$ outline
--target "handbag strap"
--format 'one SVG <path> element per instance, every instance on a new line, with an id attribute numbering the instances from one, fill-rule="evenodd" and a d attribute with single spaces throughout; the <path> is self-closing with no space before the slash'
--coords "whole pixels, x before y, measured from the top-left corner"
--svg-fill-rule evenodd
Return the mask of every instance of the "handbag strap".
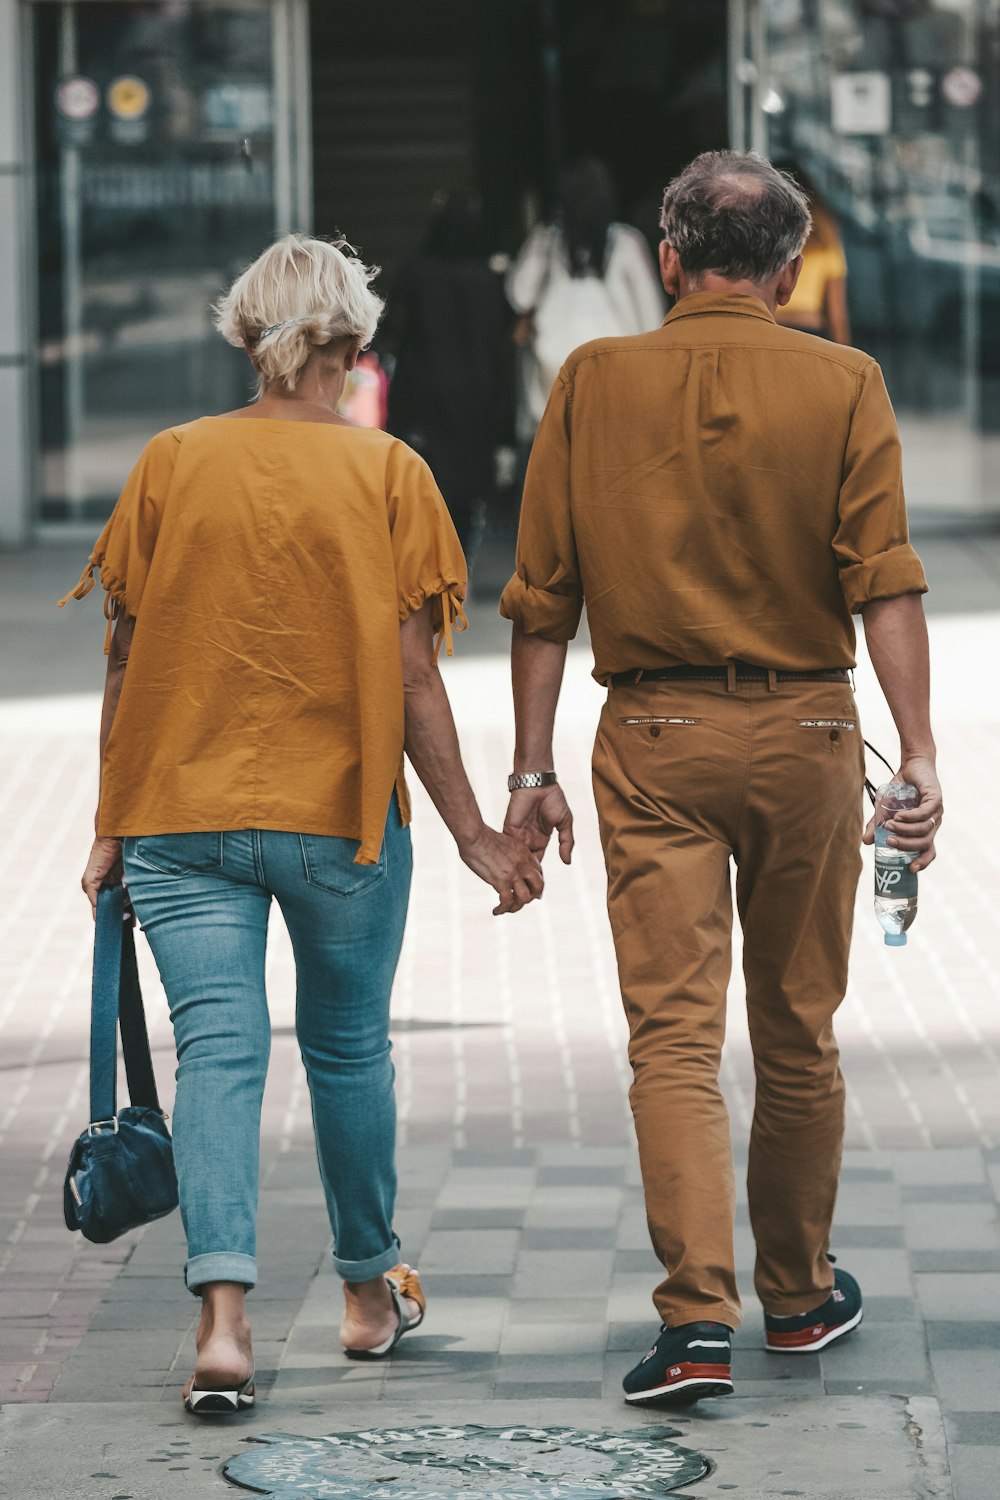
<path id="1" fill-rule="evenodd" d="M 122 957 L 119 1014 L 119 1023 L 130 1101 L 132 1105 L 160 1109 L 153 1068 L 136 958 L 133 923 L 129 920 L 122 923 Z"/>
<path id="2" fill-rule="evenodd" d="M 137 969 L 132 925 L 125 921 L 126 892 L 121 885 L 99 891 L 96 914 L 91 1017 L 90 1061 L 90 1123 L 113 1120 L 117 1112 L 117 1031 L 120 1024 L 131 1103 L 159 1109 Z"/>

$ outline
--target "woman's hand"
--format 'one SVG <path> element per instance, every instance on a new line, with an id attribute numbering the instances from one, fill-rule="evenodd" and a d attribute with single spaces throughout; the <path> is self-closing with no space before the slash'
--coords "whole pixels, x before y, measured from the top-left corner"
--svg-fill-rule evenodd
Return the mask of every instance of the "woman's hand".
<path id="1" fill-rule="evenodd" d="M 511 335 L 515 347 L 523 349 L 532 347 L 535 337 L 535 318 L 534 311 L 516 316 Z"/>
<path id="2" fill-rule="evenodd" d="M 96 916 L 98 891 L 103 887 L 123 884 L 122 840 L 118 838 L 96 837 L 81 882 L 82 888 L 92 906 L 92 914 Z"/>
<path id="3" fill-rule="evenodd" d="M 477 875 L 496 890 L 501 903 L 492 910 L 494 915 L 516 912 L 531 901 L 542 896 L 544 881 L 539 861 L 520 841 L 483 825 L 478 833 L 468 841 L 459 842 L 459 854 L 465 864 Z"/>

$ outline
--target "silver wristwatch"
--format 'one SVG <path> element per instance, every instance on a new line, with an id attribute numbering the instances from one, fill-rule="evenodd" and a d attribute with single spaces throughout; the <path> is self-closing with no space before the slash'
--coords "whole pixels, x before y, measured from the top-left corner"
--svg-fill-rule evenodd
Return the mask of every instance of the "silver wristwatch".
<path id="1" fill-rule="evenodd" d="M 509 793 L 518 790 L 545 787 L 556 784 L 558 779 L 555 771 L 515 773 L 508 776 L 507 784 Z"/>

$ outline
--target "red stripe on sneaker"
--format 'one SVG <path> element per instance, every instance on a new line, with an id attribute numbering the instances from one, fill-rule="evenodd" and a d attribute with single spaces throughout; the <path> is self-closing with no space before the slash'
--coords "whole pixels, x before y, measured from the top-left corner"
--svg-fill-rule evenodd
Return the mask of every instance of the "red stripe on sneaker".
<path id="1" fill-rule="evenodd" d="M 779 1332 L 771 1329 L 767 1329 L 767 1344 L 772 1347 L 793 1348 L 808 1346 L 826 1336 L 831 1330 L 825 1323 L 817 1323 L 807 1329 L 794 1332 Z"/>
<path id="2" fill-rule="evenodd" d="M 668 1385 L 676 1381 L 685 1381 L 693 1379 L 731 1380 L 731 1364 L 706 1364 L 683 1362 L 669 1366 L 664 1383 Z"/>

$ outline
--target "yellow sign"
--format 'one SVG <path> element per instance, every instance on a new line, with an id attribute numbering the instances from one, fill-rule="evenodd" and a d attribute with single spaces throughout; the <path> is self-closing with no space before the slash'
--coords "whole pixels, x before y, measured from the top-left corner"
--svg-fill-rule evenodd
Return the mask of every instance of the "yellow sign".
<path id="1" fill-rule="evenodd" d="M 114 80 L 108 88 L 106 97 L 109 111 L 120 120 L 135 121 L 141 119 L 148 111 L 151 100 L 151 92 L 147 84 L 140 78 L 128 74 Z"/>

